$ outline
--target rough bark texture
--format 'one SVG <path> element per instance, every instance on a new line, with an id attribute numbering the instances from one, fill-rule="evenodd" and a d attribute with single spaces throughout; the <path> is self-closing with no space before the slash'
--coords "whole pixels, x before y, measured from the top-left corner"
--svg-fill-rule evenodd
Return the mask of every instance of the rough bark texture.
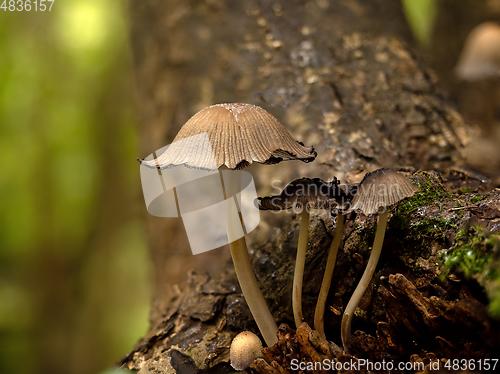
<path id="1" fill-rule="evenodd" d="M 353 323 L 352 354 L 372 360 L 386 358 L 402 361 L 436 358 L 487 357 L 498 344 L 498 325 L 487 314 L 488 297 L 496 292 L 495 284 L 476 274 L 460 277 L 460 267 L 445 265 L 446 254 L 439 250 L 453 247 L 458 232 L 461 239 L 469 226 L 480 225 L 497 234 L 500 230 L 499 190 L 478 197 L 477 192 L 492 189 L 480 176 L 463 172 L 461 150 L 474 133 L 438 89 L 435 77 L 418 60 L 405 43 L 408 33 L 398 1 L 240 1 L 175 1 L 131 0 L 132 40 L 137 73 L 141 122 L 141 158 L 171 141 L 182 124 L 199 109 L 218 102 L 245 102 L 262 106 L 278 118 L 297 140 L 316 147 L 319 158 L 312 164 L 289 163 L 251 168 L 260 195 L 269 194 L 272 182 L 281 187 L 301 176 L 358 182 L 364 173 L 380 167 L 405 167 L 420 190 L 415 198 L 394 208 L 379 265 L 374 278 L 359 307 Z M 190 253 L 181 222 L 147 217 L 156 278 L 156 291 L 152 306 L 150 331 L 120 363 L 125 367 L 143 372 L 194 373 L 230 372 L 228 348 L 232 338 L 242 329 L 256 330 L 230 265 L 216 277 L 190 273 L 187 281 L 175 288 L 168 285 L 173 266 L 186 272 L 179 260 Z M 276 321 L 291 323 L 291 283 L 298 231 L 298 217 L 287 214 L 262 213 L 260 226 L 247 237 L 255 271 Z M 327 339 L 339 343 L 341 312 L 361 275 L 373 240 L 375 218 L 359 216 L 348 221 L 331 288 L 325 320 Z M 323 211 L 311 216 L 303 300 L 304 319 L 311 324 L 335 220 Z M 325 356 L 346 360 L 350 357 L 330 343 L 319 342 L 305 325 L 295 336 L 284 325 L 282 355 L 290 348 L 302 360 Z M 275 364 L 257 361 L 254 372 L 288 372 L 287 364 L 276 350 L 266 358 L 276 357 Z M 196 257 L 210 265 L 227 258 L 227 248 Z M 447 177 L 446 182 L 435 172 L 412 172 L 416 170 L 438 170 Z M 483 248 L 485 253 L 497 253 L 496 244 Z M 457 324 L 468 335 L 457 336 Z M 476 231 L 469 236 L 490 238 Z M 449 267 L 451 273 L 439 276 Z M 460 198 L 461 210 L 455 209 Z"/>

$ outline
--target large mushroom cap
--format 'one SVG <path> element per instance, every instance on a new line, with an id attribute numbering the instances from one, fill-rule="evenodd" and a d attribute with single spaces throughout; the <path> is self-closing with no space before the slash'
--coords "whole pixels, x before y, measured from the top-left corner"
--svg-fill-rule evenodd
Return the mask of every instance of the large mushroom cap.
<path id="1" fill-rule="evenodd" d="M 339 208 L 342 209 L 345 205 L 349 203 L 352 195 L 353 185 L 339 185 L 339 181 L 334 177 L 333 182 L 326 182 L 318 178 L 302 178 L 294 180 L 285 187 L 279 195 L 262 197 L 258 197 L 258 208 L 261 210 L 286 210 L 292 208 L 296 205 L 303 207 L 309 206 L 314 209 L 326 209 L 331 210 Z"/>
<path id="2" fill-rule="evenodd" d="M 379 208 L 384 207 L 388 207 L 405 198 L 413 195 L 418 189 L 407 177 L 391 169 L 383 168 L 366 174 L 360 184 L 357 191 L 352 200 L 352 204 L 349 209 L 345 211 L 346 214 L 355 211 L 360 211 L 367 215 L 380 213 Z"/>
<path id="3" fill-rule="evenodd" d="M 500 76 L 500 27 L 497 23 L 491 22 L 484 22 L 474 28 L 468 36 L 465 43 L 455 70 L 457 76 L 461 79 L 471 81 L 475 81 L 492 77 Z"/>
<path id="4" fill-rule="evenodd" d="M 147 166 L 165 168 L 182 165 L 194 168 L 210 169 L 208 159 L 215 158 L 215 163 L 218 168 L 224 165 L 230 169 L 240 169 L 256 162 L 264 164 L 273 164 L 286 160 L 300 160 L 306 162 L 313 161 L 317 154 L 312 147 L 307 147 L 296 141 L 292 137 L 276 118 L 260 107 L 242 103 L 216 104 L 206 108 L 193 115 L 183 126 L 168 149 L 155 160 L 142 162 Z M 206 147 L 200 143 L 198 135 L 208 133 L 208 139 L 211 147 Z M 178 144 L 182 144 L 182 148 L 176 145 L 176 142 L 183 141 Z M 186 156 L 187 151 L 191 154 Z"/>

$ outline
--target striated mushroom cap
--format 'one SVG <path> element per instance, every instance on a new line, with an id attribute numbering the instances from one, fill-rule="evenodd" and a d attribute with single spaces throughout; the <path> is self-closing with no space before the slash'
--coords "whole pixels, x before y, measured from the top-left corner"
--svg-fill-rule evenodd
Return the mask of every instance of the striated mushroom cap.
<path id="1" fill-rule="evenodd" d="M 262 344 L 259 338 L 253 333 L 249 331 L 243 331 L 236 336 L 233 340 L 231 344 L 230 351 L 230 357 L 231 365 L 234 369 L 239 370 L 243 370 L 252 364 L 255 359 L 262 356 L 261 350 L 263 349 Z"/>
<path id="2" fill-rule="evenodd" d="M 407 177 L 391 169 L 383 168 L 366 174 L 359 185 L 358 190 L 355 194 L 352 200 L 352 205 L 343 213 L 347 214 L 356 211 L 360 211 L 366 215 L 379 213 L 381 207 L 386 208 L 405 198 L 413 195 L 418 189 Z"/>
<path id="3" fill-rule="evenodd" d="M 318 178 L 302 178 L 294 180 L 285 187 L 279 195 L 262 197 L 258 197 L 258 208 L 261 210 L 286 210 L 298 206 L 304 207 L 308 206 L 314 209 L 326 209 L 330 210 L 341 209 L 348 205 L 356 189 L 357 185 L 340 185 L 338 180 L 334 177 L 333 181 L 326 182 Z"/>
<path id="4" fill-rule="evenodd" d="M 458 78 L 469 81 L 475 81 L 492 77 L 500 76 L 500 27 L 497 23 L 491 22 L 483 22 L 472 30 L 469 34 L 466 40 L 456 67 L 455 72 Z"/>
<path id="5" fill-rule="evenodd" d="M 206 108 L 193 115 L 183 126 L 168 149 L 156 159 L 148 161 L 140 161 L 147 166 L 163 169 L 175 166 L 184 165 L 191 168 L 212 169 L 214 157 L 217 169 L 224 165 L 230 169 L 241 169 L 255 162 L 266 164 L 274 164 L 286 160 L 300 160 L 304 162 L 311 162 L 318 156 L 313 147 L 306 147 L 294 139 L 275 117 L 260 107 L 242 103 L 227 103 L 214 105 Z M 208 148 L 197 135 L 208 134 L 209 143 Z"/>

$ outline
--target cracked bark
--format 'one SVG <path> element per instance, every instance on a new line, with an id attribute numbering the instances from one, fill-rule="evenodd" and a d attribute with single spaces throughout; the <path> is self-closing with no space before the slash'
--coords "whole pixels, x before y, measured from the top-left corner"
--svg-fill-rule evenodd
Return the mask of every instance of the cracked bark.
<path id="1" fill-rule="evenodd" d="M 409 36 L 398 1 L 291 1 L 287 2 L 249 1 L 176 1 L 130 0 L 131 36 L 137 79 L 142 157 L 170 142 L 183 123 L 199 109 L 218 102 L 245 102 L 262 106 L 278 118 L 297 140 L 316 147 L 319 156 L 313 164 L 284 163 L 274 166 L 253 166 L 248 170 L 255 176 L 259 196 L 269 194 L 273 180 L 281 187 L 302 176 L 358 182 L 364 173 L 379 167 L 405 167 L 409 170 L 438 170 L 447 178 L 444 186 L 458 192 L 462 187 L 484 191 L 492 188 L 473 174 L 464 174 L 461 150 L 476 132 L 453 108 L 438 87 L 436 77 L 418 60 L 407 43 Z M 478 204 L 473 202 L 461 215 L 451 210 L 459 197 L 466 204 L 473 193 L 443 197 L 409 212 L 405 226 L 392 216 L 378 268 L 353 322 L 353 353 L 360 358 L 429 361 L 429 357 L 486 356 L 497 346 L 498 325 L 487 316 L 484 289 L 475 282 L 451 275 L 441 281 L 438 250 L 453 246 L 455 233 L 466 226 L 479 224 L 496 233 L 500 231 L 498 193 L 495 189 Z M 192 273 L 180 286 L 167 285 L 173 266 L 187 272 L 171 253 L 190 253 L 181 222 L 146 217 L 155 272 L 155 290 L 148 333 L 119 364 L 146 372 L 190 373 L 230 372 L 228 348 L 232 338 L 242 329 L 256 330 L 229 263 L 217 277 Z M 259 228 L 247 236 L 255 271 L 276 321 L 291 323 L 291 283 L 298 228 L 298 216 L 263 214 Z M 340 314 L 364 269 L 373 236 L 374 218 L 361 216 L 348 221 L 329 296 L 325 330 L 329 341 L 340 343 Z M 334 219 L 322 211 L 311 215 L 303 303 L 305 321 L 312 323 L 315 304 L 333 232 Z M 323 343 L 306 344 L 307 326 L 296 334 L 290 330 L 281 351 L 293 350 L 300 358 L 323 357 L 350 358 L 332 344 L 327 353 Z M 431 235 L 418 224 L 427 219 L 448 220 L 453 216 L 455 224 Z M 437 173 L 417 174 L 411 178 L 438 188 L 443 182 Z M 277 360 L 272 370 L 262 361 L 256 362 L 255 372 L 287 372 L 286 364 Z M 210 265 L 228 257 L 226 248 L 206 255 L 202 261 Z M 468 318 L 472 318 L 466 327 L 471 338 L 457 338 L 455 326 Z M 481 331 L 475 337 L 473 327 Z"/>

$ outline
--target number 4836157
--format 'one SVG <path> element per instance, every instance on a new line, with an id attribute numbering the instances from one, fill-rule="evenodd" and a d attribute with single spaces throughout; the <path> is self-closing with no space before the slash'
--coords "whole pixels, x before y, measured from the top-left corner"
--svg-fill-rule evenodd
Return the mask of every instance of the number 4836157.
<path id="1" fill-rule="evenodd" d="M 55 0 L 4 0 L 1 4 L 0 9 L 4 11 L 51 11 L 52 6 Z"/>

